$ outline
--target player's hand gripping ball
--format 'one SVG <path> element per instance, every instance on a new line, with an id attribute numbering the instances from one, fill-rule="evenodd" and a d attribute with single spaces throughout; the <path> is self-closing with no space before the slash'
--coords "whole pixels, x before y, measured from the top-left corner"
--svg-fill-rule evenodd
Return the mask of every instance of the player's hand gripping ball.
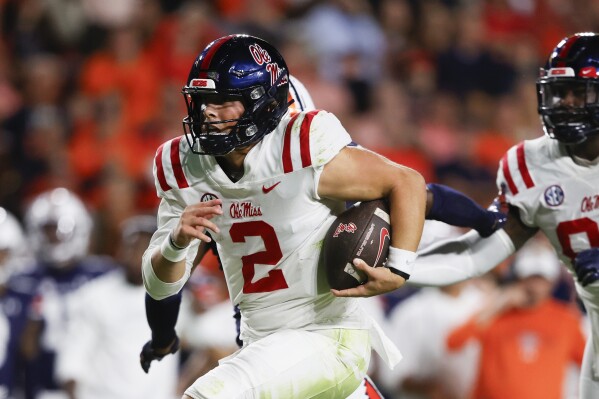
<path id="1" fill-rule="evenodd" d="M 339 215 L 330 227 L 325 237 L 322 254 L 326 270 L 327 280 L 331 288 L 341 290 L 355 287 L 366 282 L 367 278 L 364 273 L 355 269 L 352 262 L 354 258 L 359 258 L 365 261 L 370 266 L 377 267 L 384 266 L 387 259 L 391 236 L 390 216 L 389 207 L 386 201 L 381 199 L 359 203 L 349 208 Z"/>

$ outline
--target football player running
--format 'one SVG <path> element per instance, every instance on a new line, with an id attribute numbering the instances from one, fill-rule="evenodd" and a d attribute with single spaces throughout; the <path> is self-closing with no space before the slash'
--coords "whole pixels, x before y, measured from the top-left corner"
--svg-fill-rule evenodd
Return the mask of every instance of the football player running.
<path id="1" fill-rule="evenodd" d="M 459 239 L 438 243 L 420 253 L 410 280 L 411 284 L 432 285 L 445 285 L 485 273 L 511 255 L 540 230 L 550 240 L 558 255 L 574 277 L 577 292 L 586 307 L 591 325 L 590 339 L 587 343 L 581 372 L 580 395 L 582 399 L 596 398 L 599 394 L 599 77 L 599 33 L 577 33 L 562 40 L 551 53 L 537 83 L 538 107 L 545 135 L 533 140 L 527 140 L 511 148 L 501 160 L 497 177 L 497 186 L 504 190 L 509 209 L 509 216 L 503 230 L 499 230 L 486 239 L 471 231 Z"/>
<path id="2" fill-rule="evenodd" d="M 480 207 L 468 197 L 446 186 L 430 183 L 426 186 L 428 190 L 426 219 L 436 219 L 450 224 L 473 228 L 485 237 L 502 227 L 505 222 L 505 215 L 495 209 L 487 210 Z M 145 343 L 140 354 L 140 365 L 147 374 L 153 360 L 162 360 L 166 355 L 177 352 L 179 345 L 179 341 L 175 329 L 181 302 L 181 293 L 160 300 L 156 300 L 146 294 L 146 310 L 147 318 L 152 334 L 152 339 Z M 292 75 L 289 75 L 289 111 L 291 115 L 304 111 L 311 111 L 316 109 L 314 102 L 304 85 Z M 370 379 L 366 377 L 358 388 L 347 398 L 358 399 L 364 398 L 373 399 L 382 398 L 381 394 Z M 208 247 L 207 243 L 201 243 L 195 261 L 199 263 Z M 456 214 L 456 209 L 469 209 L 468 215 Z M 451 204 L 453 212 L 449 212 L 444 209 L 444 204 Z M 240 320 L 239 309 L 235 307 L 235 319 Z M 242 342 L 238 339 L 238 344 L 242 346 Z M 239 336 L 239 322 L 237 324 Z M 433 196 L 435 200 L 433 206 Z"/>
<path id="3" fill-rule="evenodd" d="M 158 149 L 154 170 L 157 190 L 161 200 L 158 217 L 159 228 L 145 254 L 142 264 L 146 289 L 155 300 L 176 295 L 191 273 L 201 243 L 216 242 L 232 302 L 240 306 L 242 349 L 195 382 L 185 393 L 184 398 L 284 397 L 289 398 L 345 398 L 356 389 L 364 377 L 369 362 L 371 345 L 391 366 L 399 360 L 398 353 L 369 317 L 361 312 L 355 299 L 334 297 L 317 271 L 320 244 L 328 226 L 348 201 L 390 198 L 392 227 L 404 233 L 393 237 L 391 255 L 386 268 L 379 268 L 370 274 L 370 281 L 361 287 L 360 295 L 369 296 L 392 291 L 403 285 L 411 271 L 424 220 L 426 193 L 423 179 L 416 171 L 393 163 L 370 151 L 346 146 L 352 139 L 336 118 L 325 111 L 300 112 L 292 115 L 288 111 L 289 76 L 285 61 L 274 47 L 260 39 L 245 35 L 231 35 L 215 40 L 201 53 L 192 67 L 183 93 L 188 107 L 188 115 L 184 120 L 185 135 L 166 142 Z M 363 176 L 378 176 L 374 179 L 359 179 Z"/>

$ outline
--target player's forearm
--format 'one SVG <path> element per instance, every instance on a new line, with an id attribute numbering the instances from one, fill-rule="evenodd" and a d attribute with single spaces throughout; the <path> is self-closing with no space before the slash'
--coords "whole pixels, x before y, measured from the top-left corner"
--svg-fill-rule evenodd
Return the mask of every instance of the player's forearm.
<path id="1" fill-rule="evenodd" d="M 391 191 L 389 197 L 391 205 L 391 214 L 393 230 L 401 233 L 392 235 L 391 245 L 396 248 L 412 251 L 416 251 L 421 238 L 424 223 L 426 207 L 426 188 L 424 180 L 420 174 L 408 168 L 404 168 L 401 172 L 401 179 L 396 180 L 400 183 L 394 185 Z"/>
<path id="2" fill-rule="evenodd" d="M 176 337 L 175 327 L 177 322 L 182 297 L 180 292 L 177 294 L 161 300 L 155 300 L 147 294 L 145 300 L 146 317 L 152 333 L 152 342 L 154 348 L 167 348 L 172 344 Z"/>
<path id="3" fill-rule="evenodd" d="M 172 283 L 178 281 L 183 277 L 185 273 L 186 263 L 186 258 L 177 262 L 173 262 L 165 258 L 158 248 L 153 253 L 151 260 L 152 267 L 156 275 L 160 280 L 165 282 Z"/>
<path id="4" fill-rule="evenodd" d="M 143 279 L 146 290 L 151 297 L 157 300 L 160 300 L 172 295 L 178 293 L 185 283 L 190 274 L 191 269 L 186 266 L 186 253 L 179 255 L 184 257 L 178 261 L 177 258 L 170 257 L 176 261 L 168 260 L 162 252 L 161 247 L 146 251 L 142 259 L 142 271 Z M 166 256 L 171 257 L 168 253 Z"/>
<path id="5" fill-rule="evenodd" d="M 437 220 L 455 226 L 471 228 L 476 230 L 484 237 L 489 236 L 496 228 L 497 219 L 495 213 L 485 209 L 464 194 L 447 186 L 439 184 L 429 183 L 427 186 L 427 211 L 426 218 L 432 220 Z"/>

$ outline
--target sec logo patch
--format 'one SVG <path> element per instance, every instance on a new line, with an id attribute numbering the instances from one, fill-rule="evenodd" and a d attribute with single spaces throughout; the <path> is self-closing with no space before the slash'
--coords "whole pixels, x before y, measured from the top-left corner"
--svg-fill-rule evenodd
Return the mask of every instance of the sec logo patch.
<path id="1" fill-rule="evenodd" d="M 216 194 L 210 193 L 204 193 L 201 198 L 201 202 L 206 202 L 211 200 L 218 199 L 218 197 Z"/>
<path id="2" fill-rule="evenodd" d="M 545 202 L 550 206 L 555 207 L 561 205 L 564 201 L 565 196 L 562 188 L 558 185 L 552 185 L 545 190 L 544 195 Z"/>

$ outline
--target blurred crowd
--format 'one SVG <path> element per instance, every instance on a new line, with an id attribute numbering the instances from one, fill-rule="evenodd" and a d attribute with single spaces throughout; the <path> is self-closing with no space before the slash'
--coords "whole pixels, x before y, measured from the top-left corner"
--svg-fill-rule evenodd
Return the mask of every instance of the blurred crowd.
<path id="1" fill-rule="evenodd" d="M 142 215 L 153 215 L 158 204 L 152 174 L 152 161 L 159 144 L 182 133 L 181 121 L 186 109 L 180 92 L 194 58 L 209 42 L 225 34 L 242 32 L 262 37 L 280 49 L 293 75 L 303 82 L 319 108 L 335 113 L 356 142 L 420 171 L 429 182 L 441 182 L 463 191 L 483 205 L 490 203 L 498 161 L 507 149 L 523 139 L 538 137 L 542 132 L 536 109 L 536 77 L 549 52 L 562 37 L 578 31 L 599 30 L 599 2 L 590 0 L 81 0 L 0 0 L 0 210 L 24 225 L 35 201 L 58 187 L 82 201 L 89 215 L 89 246 L 77 256 L 102 255 L 102 264 L 64 288 L 67 292 L 128 260 L 121 250 L 126 222 Z M 211 265 L 191 283 L 189 314 L 203 313 L 227 298 L 215 266 Z M 213 334 L 190 334 L 193 348 L 204 348 L 201 355 L 185 358 L 194 368 L 179 375 L 188 380 L 232 348 L 226 345 L 202 340 L 231 338 L 217 331 Z M 218 323 L 192 320 L 188 324 L 193 331 L 207 331 Z M 384 298 L 383 311 L 388 314 L 401 297 Z M 564 303 L 573 304 L 571 287 L 561 287 Z M 39 348 L 32 344 L 23 352 L 32 359 L 39 354 Z M 466 310 L 451 322 L 464 321 L 472 308 L 464 304 Z M 35 320 L 39 313 L 28 311 L 19 317 Z M 135 354 L 149 335 L 149 331 L 131 350 Z M 223 311 L 212 316 L 229 322 Z M 65 283 L 50 272 L 56 286 Z M 143 322 L 143 297 L 138 308 Z M 80 223 L 86 217 L 70 216 Z M 148 234 L 148 226 L 137 227 Z"/>

